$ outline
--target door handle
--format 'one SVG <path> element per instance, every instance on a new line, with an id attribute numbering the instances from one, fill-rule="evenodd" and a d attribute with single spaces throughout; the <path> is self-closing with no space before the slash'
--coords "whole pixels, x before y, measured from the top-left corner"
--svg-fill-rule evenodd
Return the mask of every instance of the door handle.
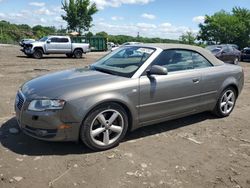
<path id="1" fill-rule="evenodd" d="M 200 80 L 198 78 L 194 78 L 193 81 L 193 83 L 197 84 L 197 82 L 198 84 Z"/>

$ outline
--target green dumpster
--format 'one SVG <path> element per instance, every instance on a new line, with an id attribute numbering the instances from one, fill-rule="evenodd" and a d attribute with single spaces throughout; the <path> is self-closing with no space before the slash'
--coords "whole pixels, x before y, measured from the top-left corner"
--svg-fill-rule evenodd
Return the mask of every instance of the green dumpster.
<path id="1" fill-rule="evenodd" d="M 90 38 L 83 36 L 79 36 L 77 37 L 73 37 L 71 38 L 72 42 L 77 43 L 89 43 L 91 47 L 91 51 L 105 51 L 109 50 L 107 48 L 107 38 L 96 36 L 90 37 Z"/>

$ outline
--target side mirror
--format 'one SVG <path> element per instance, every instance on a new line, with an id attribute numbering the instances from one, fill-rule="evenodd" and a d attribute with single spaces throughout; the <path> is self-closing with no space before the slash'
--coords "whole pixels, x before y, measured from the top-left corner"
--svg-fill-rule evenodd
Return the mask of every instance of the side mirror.
<path id="1" fill-rule="evenodd" d="M 153 65 L 148 71 L 147 69 L 147 75 L 167 75 L 168 73 L 168 71 L 166 67 L 161 66 L 157 65 Z"/>
<path id="2" fill-rule="evenodd" d="M 47 44 L 51 43 L 51 40 L 47 40 L 46 43 L 49 43 Z"/>

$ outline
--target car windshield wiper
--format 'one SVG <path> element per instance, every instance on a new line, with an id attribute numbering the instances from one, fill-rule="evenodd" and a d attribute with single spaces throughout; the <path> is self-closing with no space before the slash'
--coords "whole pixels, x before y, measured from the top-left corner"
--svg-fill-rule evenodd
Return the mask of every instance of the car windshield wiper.
<path id="1" fill-rule="evenodd" d="M 95 66 L 92 66 L 90 67 L 97 71 L 109 74 L 114 75 L 118 75 L 112 71 L 105 69 L 100 68 Z"/>

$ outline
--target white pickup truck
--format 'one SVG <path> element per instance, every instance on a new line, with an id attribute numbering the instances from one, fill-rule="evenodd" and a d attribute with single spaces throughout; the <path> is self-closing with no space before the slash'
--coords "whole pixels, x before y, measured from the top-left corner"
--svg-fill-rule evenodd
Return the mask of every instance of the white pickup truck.
<path id="1" fill-rule="evenodd" d="M 87 43 L 73 43 L 71 42 L 71 38 L 68 36 L 46 36 L 37 41 L 31 42 L 24 44 L 23 49 L 20 49 L 29 57 L 33 57 L 37 59 L 43 58 L 43 54 L 49 55 L 50 54 L 66 54 L 67 57 L 70 57 L 81 58 L 83 53 L 86 53 L 90 51 L 90 45 Z"/>

